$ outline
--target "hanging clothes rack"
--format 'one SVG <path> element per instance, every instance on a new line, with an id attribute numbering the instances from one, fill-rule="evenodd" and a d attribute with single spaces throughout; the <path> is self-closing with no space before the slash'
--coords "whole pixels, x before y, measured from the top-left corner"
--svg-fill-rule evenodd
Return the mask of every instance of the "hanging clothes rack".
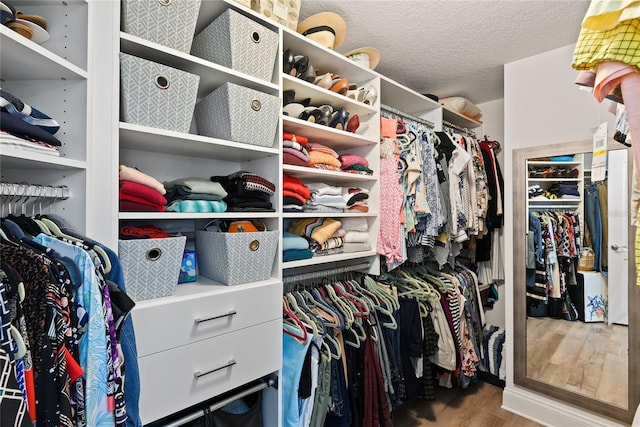
<path id="1" fill-rule="evenodd" d="M 188 422 L 196 420 L 201 417 L 222 408 L 230 403 L 249 395 L 270 387 L 276 385 L 276 381 L 272 378 L 262 380 L 257 384 L 241 391 L 234 395 L 215 403 L 215 404 L 199 410 L 170 423 L 165 425 L 165 427 L 175 427 L 182 426 Z"/>
<path id="2" fill-rule="evenodd" d="M 356 264 L 326 269 L 289 275 L 283 278 L 283 282 L 285 285 L 289 285 L 307 280 L 319 279 L 343 274 L 348 272 L 359 271 L 367 269 L 371 266 L 369 262 Z"/>
<path id="3" fill-rule="evenodd" d="M 401 111 L 395 108 L 382 104 L 381 105 L 381 110 L 389 114 L 398 116 L 401 118 L 419 123 L 424 125 L 430 128 L 430 129 L 434 129 L 435 125 L 431 122 L 427 120 Z M 389 118 L 397 118 L 395 117 L 386 117 Z"/>
<path id="4" fill-rule="evenodd" d="M 457 125 L 445 120 L 443 120 L 443 127 L 449 128 L 453 130 L 456 130 L 463 133 L 473 137 L 477 138 L 476 134 L 472 131 L 467 128 Z"/>
<path id="5" fill-rule="evenodd" d="M 42 200 L 49 200 L 49 209 L 55 201 L 62 200 L 67 200 L 69 197 L 69 187 L 65 185 L 58 186 L 30 184 L 25 182 L 19 183 L 14 183 L 0 182 L 0 216 L 4 216 L 4 208 L 7 207 L 9 214 L 17 212 L 20 206 L 21 212 L 26 214 L 27 204 L 32 203 L 32 214 L 35 215 L 35 205 L 40 202 L 39 211 L 42 214 Z"/>

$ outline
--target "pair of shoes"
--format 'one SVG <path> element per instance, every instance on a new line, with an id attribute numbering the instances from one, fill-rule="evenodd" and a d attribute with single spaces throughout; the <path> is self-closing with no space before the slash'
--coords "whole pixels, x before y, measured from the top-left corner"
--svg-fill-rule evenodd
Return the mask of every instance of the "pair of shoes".
<path id="1" fill-rule="evenodd" d="M 376 88 L 372 85 L 368 85 L 368 86 L 360 88 L 356 88 L 355 90 L 350 89 L 347 93 L 347 97 L 363 103 L 369 105 L 374 105 L 378 97 Z"/>
<path id="2" fill-rule="evenodd" d="M 322 75 L 316 77 L 313 82 L 316 85 L 325 89 L 338 93 L 342 95 L 346 95 L 349 85 L 347 78 L 342 78 L 338 75 L 329 72 Z"/>
<path id="3" fill-rule="evenodd" d="M 311 83 L 316 79 L 316 71 L 313 65 L 309 63 L 309 57 L 302 55 L 294 55 L 289 48 L 283 54 L 283 72 Z"/>
<path id="4" fill-rule="evenodd" d="M 331 119 L 332 119 L 333 107 L 325 104 L 318 107 L 311 106 L 305 108 L 298 118 L 299 119 L 326 126 L 329 126 Z"/>
<path id="5" fill-rule="evenodd" d="M 308 107 L 310 105 L 311 99 L 312 98 L 305 98 L 299 101 L 295 101 L 295 90 L 291 89 L 287 90 L 283 90 L 283 106 L 287 106 L 289 104 L 296 102 L 303 105 L 304 107 Z"/>
<path id="6" fill-rule="evenodd" d="M 47 31 L 48 25 L 47 20 L 42 16 L 31 14 L 26 14 L 20 11 L 18 11 L 11 5 L 0 1 L 1 23 L 5 25 L 12 30 L 36 43 L 43 43 L 49 39 L 49 35 Z"/>

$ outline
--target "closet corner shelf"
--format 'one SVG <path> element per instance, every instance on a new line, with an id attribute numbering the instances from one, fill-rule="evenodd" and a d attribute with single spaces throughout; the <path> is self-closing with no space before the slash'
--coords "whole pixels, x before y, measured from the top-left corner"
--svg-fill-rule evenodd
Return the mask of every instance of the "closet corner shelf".
<path id="1" fill-rule="evenodd" d="M 213 212 L 205 213 L 191 213 L 169 212 L 119 212 L 119 220 L 164 220 L 187 219 L 244 219 L 267 218 L 278 218 L 279 214 L 276 212 L 229 212 L 217 213 Z"/>
<path id="2" fill-rule="evenodd" d="M 189 299 L 200 298 L 204 296 L 215 295 L 232 292 L 241 291 L 250 288 L 254 288 L 260 286 L 281 286 L 282 282 L 279 278 L 272 278 L 262 281 L 229 286 L 215 281 L 199 275 L 196 282 L 177 284 L 174 295 L 165 297 L 141 301 L 137 301 L 134 310 L 138 309 L 149 308 L 166 304 L 168 300 L 174 301 L 184 299 Z"/>
<path id="3" fill-rule="evenodd" d="M 481 122 L 473 119 L 461 114 L 446 107 L 442 105 L 443 119 L 455 125 L 471 129 L 482 126 L 484 124 Z"/>
<path id="4" fill-rule="evenodd" d="M 273 95 L 279 96 L 279 86 L 275 83 L 262 80 L 240 72 L 186 53 L 158 44 L 124 32 L 120 32 L 120 40 L 121 52 L 130 54 L 175 68 L 200 76 L 198 91 L 198 98 L 204 97 L 223 84 L 229 82 Z"/>
<path id="5" fill-rule="evenodd" d="M 56 169 L 61 170 L 72 169 L 76 169 L 80 170 L 87 169 L 87 165 L 85 161 L 71 159 L 64 157 L 52 156 L 44 154 L 34 153 L 27 151 L 14 149 L 3 147 L 0 152 L 2 168 L 11 169 Z"/>
<path id="6" fill-rule="evenodd" d="M 316 218 L 325 217 L 330 218 L 353 217 L 375 218 L 380 215 L 376 212 L 369 212 L 365 213 L 359 212 L 345 212 L 325 213 L 303 212 L 285 212 L 283 214 L 283 218 L 303 218 L 318 217 Z"/>
<path id="7" fill-rule="evenodd" d="M 443 107 L 440 104 L 425 96 L 396 82 L 385 76 L 380 75 L 380 89 L 381 99 L 384 100 L 384 104 L 391 106 L 401 111 L 418 117 Z"/>
<path id="8" fill-rule="evenodd" d="M 3 25 L 0 25 L 0 75 L 3 80 L 53 80 L 57 79 L 78 80 L 86 80 L 88 75 L 86 71 L 48 50 L 44 47 L 20 35 L 16 32 Z"/>
<path id="9" fill-rule="evenodd" d="M 314 142 L 328 146 L 336 150 L 342 150 L 351 148 L 375 145 L 379 143 L 378 137 L 372 138 L 333 128 L 282 115 L 284 133 L 287 132 L 308 137 Z"/>
<path id="10" fill-rule="evenodd" d="M 364 83 L 369 83 L 377 77 L 377 73 L 354 62 L 337 52 L 330 50 L 314 41 L 286 27 L 282 27 L 283 39 L 283 50 L 288 49 L 295 55 L 305 55 L 309 57 L 309 62 L 320 72 L 331 72 L 348 78 L 349 82 L 357 83 L 361 87 Z"/>
<path id="11" fill-rule="evenodd" d="M 375 250 L 362 252 L 346 253 L 331 255 L 319 256 L 308 259 L 285 262 L 282 263 L 282 268 L 284 269 L 331 263 L 339 261 L 370 257 L 378 255 Z"/>
<path id="12" fill-rule="evenodd" d="M 247 160 L 253 160 L 270 156 L 277 156 L 281 150 L 276 148 L 259 146 L 212 138 L 200 135 L 188 134 L 138 125 L 124 122 L 119 123 L 120 147 L 130 149 L 179 155 L 186 156 L 238 161 Z"/>
<path id="13" fill-rule="evenodd" d="M 344 172 L 317 169 L 309 167 L 288 165 L 283 165 L 283 172 L 302 179 L 312 179 L 321 180 L 326 183 L 334 183 L 338 184 L 348 182 L 375 182 L 378 180 L 378 176 L 374 175 L 363 175 Z"/>
<path id="14" fill-rule="evenodd" d="M 311 98 L 311 105 L 330 105 L 335 109 L 343 107 L 352 115 L 356 114 L 365 121 L 368 116 L 372 116 L 379 111 L 372 106 L 360 102 L 310 83 L 298 78 L 287 75 L 283 75 L 283 90 L 295 90 L 295 99 L 300 99 Z"/>

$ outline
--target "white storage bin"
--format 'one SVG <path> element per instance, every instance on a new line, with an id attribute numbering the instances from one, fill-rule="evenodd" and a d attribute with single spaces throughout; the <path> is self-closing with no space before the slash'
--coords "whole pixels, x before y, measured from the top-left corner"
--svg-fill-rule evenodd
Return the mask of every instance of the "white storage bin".
<path id="1" fill-rule="evenodd" d="M 120 52 L 121 92 L 121 121 L 157 128 L 171 130 L 188 134 L 197 97 L 197 93 L 200 76 Z"/>
<path id="2" fill-rule="evenodd" d="M 118 245 L 120 262 L 123 270 L 127 294 L 135 301 L 145 300 L 173 295 L 177 284 L 186 241 L 186 236 L 178 237 L 151 239 L 120 240 Z"/>
<path id="3" fill-rule="evenodd" d="M 266 81 L 271 81 L 277 56 L 279 37 L 277 33 L 229 8 L 196 36 L 195 36 L 190 54 Z"/>
<path id="4" fill-rule="evenodd" d="M 228 82 L 226 82 L 199 102 L 195 108 L 195 118 L 199 133 L 202 135 L 260 146 L 270 147 L 274 145 L 280 110 L 280 101 L 278 97 Z"/>
<path id="5" fill-rule="evenodd" d="M 227 285 L 234 285 L 264 280 L 268 279 L 271 275 L 277 249 L 279 232 L 271 231 L 236 233 L 212 232 L 196 230 L 196 251 L 199 274 L 203 276 Z"/>
<path id="6" fill-rule="evenodd" d="M 186 53 L 190 52 L 200 7 L 202 0 L 123 0 L 121 9 L 122 31 L 136 36 Z"/>

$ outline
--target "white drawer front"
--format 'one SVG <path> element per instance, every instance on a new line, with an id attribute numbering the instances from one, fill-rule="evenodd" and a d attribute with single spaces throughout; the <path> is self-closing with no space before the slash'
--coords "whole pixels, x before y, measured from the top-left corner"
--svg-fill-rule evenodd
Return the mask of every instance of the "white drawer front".
<path id="1" fill-rule="evenodd" d="M 138 356 L 141 357 L 192 343 L 282 317 L 281 290 L 275 289 L 279 284 L 272 284 L 243 287 L 225 287 L 223 291 L 190 296 L 186 298 L 167 298 L 157 304 L 138 307 L 132 311 L 137 343 Z"/>
<path id="2" fill-rule="evenodd" d="M 280 369 L 282 357 L 282 322 L 276 320 L 213 338 L 145 357 L 139 358 L 141 388 L 140 405 L 140 416 L 145 424 L 161 418 L 213 397 Z"/>

